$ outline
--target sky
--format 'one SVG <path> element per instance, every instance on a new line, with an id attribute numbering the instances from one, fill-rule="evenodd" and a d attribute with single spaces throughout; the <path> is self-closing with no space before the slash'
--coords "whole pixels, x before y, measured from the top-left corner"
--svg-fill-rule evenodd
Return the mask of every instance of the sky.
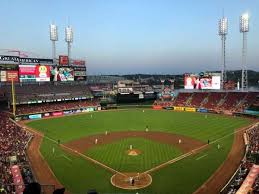
<path id="1" fill-rule="evenodd" d="M 226 43 L 226 58 L 227 68 L 232 70 L 241 68 L 242 35 L 239 31 L 239 17 L 243 12 L 248 12 L 250 19 L 250 30 L 248 34 L 248 69 L 259 70 L 259 0 L 151 0 L 2 0 L 0 15 L 0 49 L 16 49 L 31 52 L 35 56 L 52 58 L 52 47 L 49 37 L 49 26 L 53 21 L 58 27 L 57 55 L 67 54 L 67 46 L 65 42 L 65 27 L 68 25 L 72 26 L 74 34 L 74 41 L 72 45 L 72 58 L 86 59 L 89 74 L 104 74 L 159 73 L 178 74 L 189 72 L 220 70 L 221 48 L 221 41 L 218 35 L 218 20 L 224 15 L 229 19 L 229 28 Z M 6 50 L 0 50 L 2 55 Z"/>

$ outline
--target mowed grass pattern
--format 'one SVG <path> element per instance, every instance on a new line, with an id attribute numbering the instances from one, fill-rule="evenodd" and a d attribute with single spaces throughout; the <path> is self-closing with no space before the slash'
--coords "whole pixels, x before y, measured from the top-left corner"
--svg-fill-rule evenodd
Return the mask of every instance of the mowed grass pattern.
<path id="1" fill-rule="evenodd" d="M 121 172 L 142 172 L 147 170 L 169 160 L 178 156 L 181 155 L 181 151 L 176 147 L 171 145 L 155 142 L 147 139 L 141 138 L 128 138 L 109 144 L 96 146 L 88 150 L 85 154 L 107 165 L 112 168 Z M 141 151 L 140 155 L 135 156 L 131 156 L 127 154 L 127 150 L 129 150 L 131 144 L 133 149 L 137 149 Z"/>
<path id="2" fill-rule="evenodd" d="M 107 131 L 144 130 L 147 124 L 151 130 L 158 131 L 164 131 L 188 136 L 205 142 L 209 139 L 212 141 L 233 133 L 235 129 L 248 125 L 251 121 L 247 119 L 241 118 L 228 117 L 221 115 L 208 114 L 206 119 L 205 114 L 185 112 L 164 111 L 144 110 L 141 109 L 137 110 L 128 110 L 100 112 L 50 119 L 33 121 L 27 125 L 37 129 L 45 133 L 45 135 L 56 140 L 60 139 L 62 143 L 70 141 L 85 136 L 102 133 Z M 232 145 L 233 139 L 233 135 L 231 135 L 218 141 L 222 147 L 220 151 L 216 149 L 216 144 L 210 145 L 208 149 L 204 150 L 196 155 L 192 156 L 152 173 L 153 180 L 152 185 L 147 188 L 138 191 L 138 193 L 169 193 L 174 193 L 187 194 L 193 192 L 208 179 L 211 175 L 222 163 L 226 158 Z M 78 194 L 84 193 L 89 189 L 96 188 L 99 193 L 137 193 L 122 190 L 114 187 L 110 184 L 110 177 L 113 175 L 108 171 L 82 158 L 70 154 L 61 149 L 54 142 L 50 141 L 45 138 L 41 147 L 42 154 L 48 162 L 52 170 L 62 184 L 73 193 Z M 52 147 L 56 147 L 55 157 L 53 160 Z M 206 153 L 206 156 L 199 160 L 195 160 Z M 111 158 L 110 154 L 105 157 Z M 69 160 L 62 155 L 69 157 Z M 113 158 L 118 156 L 114 154 Z"/>

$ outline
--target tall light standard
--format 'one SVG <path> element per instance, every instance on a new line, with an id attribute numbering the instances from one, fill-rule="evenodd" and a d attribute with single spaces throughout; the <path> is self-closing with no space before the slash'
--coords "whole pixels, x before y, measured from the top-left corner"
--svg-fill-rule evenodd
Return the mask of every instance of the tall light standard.
<path id="1" fill-rule="evenodd" d="M 58 41 L 58 30 L 56 25 L 52 24 L 50 26 L 50 39 L 52 42 L 52 56 L 54 64 L 55 66 L 56 64 L 56 46 L 55 42 Z"/>
<path id="2" fill-rule="evenodd" d="M 248 88 L 248 83 L 247 66 L 247 60 L 246 62 L 247 54 L 247 34 L 249 31 L 249 15 L 246 13 L 245 13 L 241 15 L 240 20 L 240 32 L 243 33 L 243 39 L 242 56 L 242 69 L 241 86 L 242 90 Z"/>
<path id="3" fill-rule="evenodd" d="M 71 45 L 73 41 L 73 31 L 71 27 L 69 26 L 65 28 L 65 41 L 67 42 L 68 48 L 68 65 L 70 65 L 71 61 Z"/>
<path id="4" fill-rule="evenodd" d="M 228 32 L 228 21 L 226 17 L 224 17 L 220 19 L 218 25 L 219 23 L 219 27 L 218 32 L 220 37 L 221 36 L 222 43 L 221 58 L 222 67 L 221 74 L 221 87 L 223 90 L 224 86 L 224 82 L 227 81 L 226 67 L 225 52 L 226 36 Z"/>

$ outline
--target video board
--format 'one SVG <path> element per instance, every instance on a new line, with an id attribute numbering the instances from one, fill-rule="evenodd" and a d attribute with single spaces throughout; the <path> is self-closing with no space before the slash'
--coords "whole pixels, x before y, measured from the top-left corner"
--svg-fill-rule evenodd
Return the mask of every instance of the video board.
<path id="1" fill-rule="evenodd" d="M 208 75 L 203 75 L 203 76 L 192 74 L 185 74 L 184 79 L 184 88 L 187 89 L 196 89 L 200 90 L 207 89 L 220 89 L 220 76 L 216 74 Z"/>
<path id="2" fill-rule="evenodd" d="M 74 71 L 72 67 L 55 67 L 51 69 L 51 79 L 49 80 L 54 81 L 60 81 L 64 82 L 69 81 L 74 81 Z"/>

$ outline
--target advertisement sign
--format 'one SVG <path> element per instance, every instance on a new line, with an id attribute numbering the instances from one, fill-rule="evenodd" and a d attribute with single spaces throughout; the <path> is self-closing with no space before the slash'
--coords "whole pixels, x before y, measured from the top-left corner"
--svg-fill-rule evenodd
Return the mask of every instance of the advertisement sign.
<path id="1" fill-rule="evenodd" d="M 36 114 L 32 115 L 29 115 L 29 119 L 39 119 L 43 116 L 40 114 Z"/>
<path id="2" fill-rule="evenodd" d="M 73 66 L 85 66 L 85 64 L 86 64 L 84 60 L 72 60 L 71 63 Z"/>
<path id="3" fill-rule="evenodd" d="M 190 112 L 196 112 L 196 108 L 185 107 L 185 111 Z"/>
<path id="4" fill-rule="evenodd" d="M 50 117 L 50 113 L 44 113 L 43 117 Z"/>
<path id="5" fill-rule="evenodd" d="M 0 64 L 0 70 L 18 70 L 18 65 L 16 64 Z"/>
<path id="6" fill-rule="evenodd" d="M 53 111 L 52 116 L 59 116 L 63 115 L 63 112 L 54 112 Z"/>
<path id="7" fill-rule="evenodd" d="M 12 62 L 21 63 L 28 63 L 33 64 L 31 63 L 37 64 L 42 63 L 53 64 L 53 59 L 49 59 L 35 58 L 24 58 L 17 56 L 12 56 L 0 55 L 0 61 Z"/>
<path id="8" fill-rule="evenodd" d="M 37 82 L 50 81 L 50 67 L 45 65 L 37 65 L 35 70 L 36 80 Z"/>
<path id="9" fill-rule="evenodd" d="M 86 76 L 86 71 L 74 71 L 74 76 Z"/>
<path id="10" fill-rule="evenodd" d="M 200 108 L 196 110 L 198 111 L 197 112 L 207 113 L 208 111 L 208 110 L 204 108 Z"/>
<path id="11" fill-rule="evenodd" d="M 6 71 L 0 71 L 0 81 L 2 82 L 6 82 L 7 80 L 7 78 Z"/>
<path id="12" fill-rule="evenodd" d="M 18 82 L 19 80 L 18 75 L 18 71 L 15 71 L 10 70 L 6 71 L 6 77 L 8 82 L 11 82 L 13 79 L 14 82 Z"/>
<path id="13" fill-rule="evenodd" d="M 212 76 L 212 89 L 220 89 L 220 82 L 221 80 L 220 76 Z"/>
<path id="14" fill-rule="evenodd" d="M 179 111 L 184 111 L 186 109 L 184 107 L 180 107 L 174 106 L 174 110 Z"/>
<path id="15" fill-rule="evenodd" d="M 68 56 L 62 55 L 60 55 L 59 58 L 59 65 L 63 65 L 62 66 L 64 65 L 68 65 Z"/>
<path id="16" fill-rule="evenodd" d="M 35 65 L 19 65 L 19 75 L 35 75 L 36 67 Z"/>

